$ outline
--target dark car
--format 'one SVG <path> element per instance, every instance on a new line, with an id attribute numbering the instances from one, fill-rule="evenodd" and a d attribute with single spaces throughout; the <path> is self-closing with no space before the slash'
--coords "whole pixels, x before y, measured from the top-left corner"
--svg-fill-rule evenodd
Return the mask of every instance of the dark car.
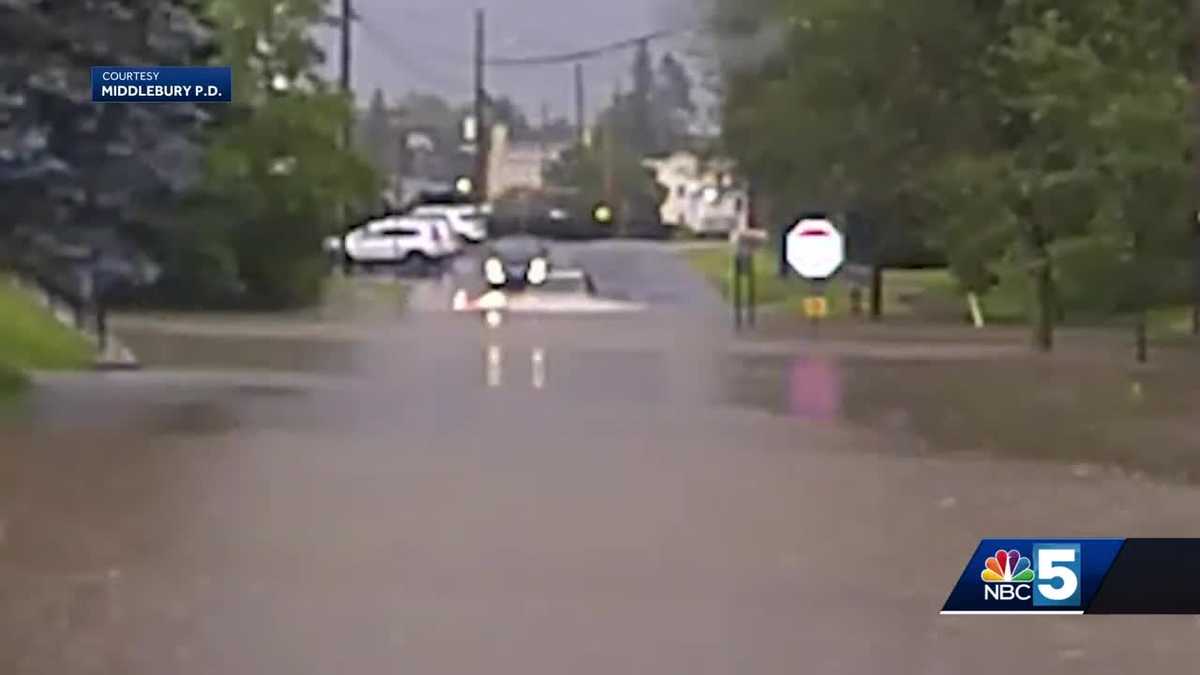
<path id="1" fill-rule="evenodd" d="M 526 235 L 501 239 L 489 246 L 483 258 L 483 276 L 489 287 L 496 289 L 520 290 L 545 284 L 550 272 L 550 258 L 548 249 L 540 240 Z"/>

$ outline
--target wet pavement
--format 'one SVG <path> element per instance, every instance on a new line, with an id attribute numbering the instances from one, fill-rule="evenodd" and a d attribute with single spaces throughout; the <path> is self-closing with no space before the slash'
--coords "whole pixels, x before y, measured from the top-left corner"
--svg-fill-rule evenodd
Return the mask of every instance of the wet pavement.
<path id="1" fill-rule="evenodd" d="M 572 249 L 607 295 L 650 304 L 648 311 L 615 316 L 522 315 L 489 329 L 479 318 L 438 309 L 439 285 L 414 289 L 415 310 L 397 313 L 385 294 L 353 318 L 127 318 L 123 328 L 155 367 L 143 372 L 43 377 L 28 399 L 0 411 L 0 673 L 721 673 L 1180 673 L 1194 670 L 1200 622 L 1192 618 L 949 618 L 936 615 L 968 555 L 982 536 L 1197 536 L 1200 493 L 1178 469 L 1199 449 L 1189 419 L 1198 394 L 1183 372 L 1087 372 L 1038 362 L 855 357 L 792 345 L 767 347 L 733 340 L 719 302 L 667 251 L 650 244 L 602 244 Z"/>

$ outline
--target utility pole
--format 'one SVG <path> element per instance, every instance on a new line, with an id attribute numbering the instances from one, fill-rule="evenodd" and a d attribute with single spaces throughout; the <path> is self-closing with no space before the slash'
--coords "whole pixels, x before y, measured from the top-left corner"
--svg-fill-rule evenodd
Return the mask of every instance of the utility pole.
<path id="1" fill-rule="evenodd" d="M 1193 89 L 1194 122 L 1193 137 L 1193 158 L 1194 174 L 1191 192 L 1193 198 L 1191 219 L 1193 255 L 1193 271 L 1194 279 L 1192 321 L 1192 334 L 1200 337 L 1200 0 L 1192 0 L 1190 4 L 1192 48 L 1191 81 Z"/>
<path id="2" fill-rule="evenodd" d="M 613 212 L 618 221 L 623 215 L 618 212 L 615 199 L 614 138 L 616 131 L 616 116 L 619 109 L 620 95 L 620 83 L 618 82 L 613 92 L 613 104 L 607 114 L 604 131 L 602 155 L 604 182 L 604 197 L 605 203 Z"/>
<path id="3" fill-rule="evenodd" d="M 353 116 L 354 108 L 353 104 L 351 75 L 352 57 L 352 37 L 351 28 L 353 17 L 352 0 L 342 0 L 340 22 L 341 44 L 340 78 L 339 79 L 341 91 L 350 97 L 352 114 L 343 131 L 343 147 L 349 148 L 352 140 Z"/>
<path id="4" fill-rule="evenodd" d="M 488 192 L 488 172 L 490 137 L 490 126 L 487 122 L 487 109 L 485 75 L 485 10 L 477 9 L 475 13 L 475 53 L 474 76 L 475 82 L 474 111 L 476 131 L 476 157 L 474 183 L 476 204 L 486 203 Z"/>
<path id="5" fill-rule="evenodd" d="M 340 90 L 349 103 L 349 113 L 341 130 L 341 145 L 343 150 L 349 152 L 353 144 L 353 132 L 356 122 L 357 110 L 352 89 L 351 73 L 352 65 L 352 38 L 351 27 L 353 19 L 352 0 L 341 0 L 340 31 Z M 350 218 L 353 205 L 346 201 L 341 201 L 337 206 L 337 217 L 343 227 Z M 347 259 L 344 269 L 348 272 L 349 264 Z"/>
<path id="6" fill-rule="evenodd" d="M 575 108 L 576 123 L 579 143 L 581 147 L 584 145 L 586 137 L 585 100 L 583 68 L 582 62 L 576 62 L 574 66 Z"/>

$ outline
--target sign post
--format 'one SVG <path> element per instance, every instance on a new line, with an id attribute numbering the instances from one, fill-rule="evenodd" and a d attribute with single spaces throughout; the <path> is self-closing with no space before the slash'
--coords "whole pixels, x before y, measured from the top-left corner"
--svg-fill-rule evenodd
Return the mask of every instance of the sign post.
<path id="1" fill-rule="evenodd" d="M 732 237 L 734 246 L 732 285 L 735 329 L 741 330 L 744 324 L 754 327 L 756 323 L 757 292 L 755 274 L 755 253 L 766 243 L 768 236 L 766 232 L 754 229 L 745 229 L 736 231 Z"/>
<path id="2" fill-rule="evenodd" d="M 812 287 L 812 293 L 804 302 L 805 315 L 813 322 L 814 330 L 820 320 L 826 318 L 829 310 L 828 303 L 821 286 L 841 268 L 845 261 L 845 241 L 843 235 L 830 221 L 820 218 L 808 218 L 798 221 L 788 233 L 785 240 L 785 256 L 790 267 L 799 275 L 809 281 Z"/>
<path id="3" fill-rule="evenodd" d="M 740 250 L 735 250 L 732 259 L 732 296 L 734 317 L 733 318 L 735 331 L 741 331 L 743 324 L 743 310 L 742 303 L 743 297 L 742 284 L 744 277 L 744 259 Z"/>

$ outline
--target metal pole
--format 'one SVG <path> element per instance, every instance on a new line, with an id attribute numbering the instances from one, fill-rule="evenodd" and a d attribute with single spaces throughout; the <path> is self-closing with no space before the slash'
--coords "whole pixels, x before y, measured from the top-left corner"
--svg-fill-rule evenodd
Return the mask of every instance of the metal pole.
<path id="1" fill-rule="evenodd" d="M 787 261 L 787 237 L 789 226 L 781 223 L 778 235 L 778 278 L 785 279 L 789 277 L 789 265 Z"/>
<path id="2" fill-rule="evenodd" d="M 882 321 L 885 310 L 884 305 L 883 289 L 884 283 L 884 265 L 885 249 L 884 234 L 881 218 L 873 218 L 866 222 L 863 230 L 869 238 L 870 264 L 869 311 L 870 320 L 874 322 Z"/>
<path id="3" fill-rule="evenodd" d="M 340 22 L 340 67 L 339 86 L 349 105 L 349 113 L 341 130 L 341 147 L 348 152 L 352 147 L 357 113 L 352 90 L 352 37 L 351 28 L 353 17 L 352 0 L 342 0 Z M 339 200 L 334 208 L 339 227 L 344 227 L 349 219 L 352 208 L 351 204 L 344 200 Z"/>
<path id="4" fill-rule="evenodd" d="M 352 0 L 342 0 L 340 23 L 341 41 L 340 46 L 341 50 L 340 73 L 339 81 L 341 91 L 347 95 L 351 95 L 352 49 L 352 35 L 351 30 L 353 14 Z M 350 148 L 352 139 L 353 114 L 343 130 L 343 147 Z"/>
<path id="5" fill-rule="evenodd" d="M 579 144 L 582 148 L 586 138 L 585 87 L 583 71 L 583 63 L 577 62 L 574 66 L 575 96 L 575 107 L 577 131 Z"/>
<path id="6" fill-rule="evenodd" d="M 882 319 L 884 310 L 883 305 L 883 268 L 877 259 L 871 266 L 870 303 L 870 317 L 872 321 L 879 321 Z"/>
<path id="7" fill-rule="evenodd" d="M 732 291 L 733 299 L 734 321 L 735 330 L 740 331 L 742 327 L 743 314 L 742 313 L 742 259 L 739 251 L 735 251 L 733 258 L 733 268 Z"/>
<path id="8" fill-rule="evenodd" d="M 102 299 L 98 299 L 95 307 L 96 313 L 96 324 L 98 343 L 99 348 L 102 354 L 106 353 L 108 348 L 108 333 L 107 310 Z"/>
<path id="9" fill-rule="evenodd" d="M 351 0 L 342 0 L 340 22 L 341 40 L 340 85 L 342 92 L 349 92 L 351 85 L 351 38 L 352 4 Z"/>
<path id="10" fill-rule="evenodd" d="M 486 51 L 485 32 L 485 11 L 479 8 L 475 13 L 475 54 L 474 73 L 475 85 L 474 112 L 476 128 L 476 157 L 474 183 L 477 204 L 486 202 L 488 194 L 488 161 L 490 141 L 490 126 L 487 122 L 487 112 L 485 70 L 485 55 Z"/>
<path id="11" fill-rule="evenodd" d="M 817 337 L 819 334 L 819 330 L 821 319 L 817 312 L 813 312 L 810 318 L 811 324 L 812 337 Z M 808 284 L 809 286 L 809 296 L 812 298 L 816 298 L 820 296 L 822 290 L 816 280 L 810 280 Z"/>
<path id="12" fill-rule="evenodd" d="M 748 291 L 748 322 L 751 328 L 755 327 L 756 323 L 757 290 L 756 286 L 755 269 L 755 261 L 753 252 L 746 257 L 746 275 Z"/>
<path id="13" fill-rule="evenodd" d="M 603 144 L 604 193 L 605 203 L 611 208 L 615 210 L 616 206 L 614 202 L 615 184 L 615 173 L 613 165 L 614 157 L 614 137 L 616 130 L 615 117 L 619 108 L 620 92 L 619 82 L 613 92 L 613 104 L 607 115 Z"/>
<path id="14" fill-rule="evenodd" d="M 1143 364 L 1148 363 L 1149 357 L 1148 348 L 1149 350 L 1147 330 L 1147 314 L 1145 308 L 1140 308 L 1137 314 L 1135 333 L 1136 341 L 1136 359 L 1139 364 Z"/>

